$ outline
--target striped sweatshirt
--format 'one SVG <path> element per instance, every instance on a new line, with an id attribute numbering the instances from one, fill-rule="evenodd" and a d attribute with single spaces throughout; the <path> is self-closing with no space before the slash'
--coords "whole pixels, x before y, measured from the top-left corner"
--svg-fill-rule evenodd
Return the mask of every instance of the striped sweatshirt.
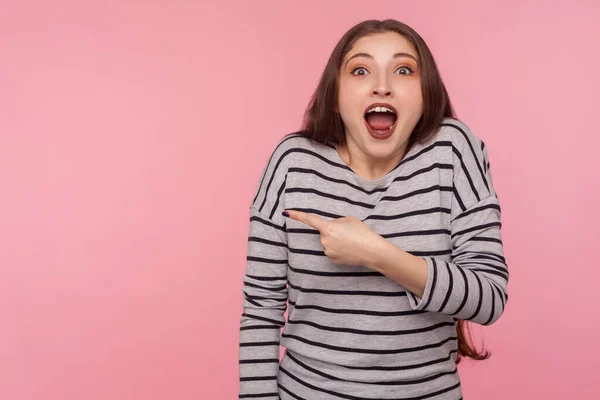
<path id="1" fill-rule="evenodd" d="M 364 180 L 345 164 L 334 147 L 320 144 L 298 134 L 288 135 L 278 143 L 264 169 L 251 204 L 246 271 L 243 281 L 244 309 L 241 319 L 239 357 L 239 399 L 462 399 L 461 383 L 456 365 L 457 347 L 456 322 L 461 319 L 486 326 L 495 322 L 503 312 L 507 301 L 508 271 L 504 256 L 501 234 L 501 208 L 493 185 L 486 145 L 465 125 L 454 119 L 447 119 L 428 143 L 414 145 L 394 169 L 378 180 Z M 357 217 L 388 241 L 427 262 L 428 276 L 422 299 L 408 291 L 395 281 L 366 267 L 333 264 L 326 256 L 317 230 L 282 215 L 284 209 L 304 211 L 329 220 L 345 216 Z M 280 345 L 286 349 L 281 360 Z"/>

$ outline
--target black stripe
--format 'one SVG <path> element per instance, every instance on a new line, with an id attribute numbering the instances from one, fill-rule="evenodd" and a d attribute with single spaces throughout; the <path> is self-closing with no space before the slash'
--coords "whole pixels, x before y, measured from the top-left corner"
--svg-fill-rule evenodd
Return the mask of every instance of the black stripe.
<path id="1" fill-rule="evenodd" d="M 312 309 L 324 312 L 336 314 L 366 315 L 369 316 L 388 316 L 393 317 L 414 315 L 426 313 L 428 311 L 420 310 L 392 311 L 373 311 L 357 309 L 337 309 L 325 307 L 314 305 L 299 305 L 291 300 L 289 300 L 290 305 L 299 310 L 302 309 Z"/>
<path id="2" fill-rule="evenodd" d="M 363 221 L 370 220 L 391 220 L 404 218 L 419 215 L 423 215 L 437 213 L 442 212 L 440 213 L 445 213 L 450 214 L 451 210 L 446 208 L 440 207 L 436 207 L 432 208 L 420 210 L 417 210 L 401 214 L 393 215 L 370 215 L 366 217 Z"/>
<path id="3" fill-rule="evenodd" d="M 303 274 L 319 276 L 326 276 L 347 277 L 370 276 L 385 276 L 379 272 L 371 271 L 354 271 L 356 272 L 349 271 L 339 272 L 335 272 L 316 270 L 312 270 L 296 268 L 289 266 L 290 270 L 296 273 Z"/>
<path id="4" fill-rule="evenodd" d="M 456 221 L 457 219 L 465 217 L 473 213 L 481 211 L 488 209 L 495 209 L 501 212 L 501 207 L 496 203 L 486 205 L 482 206 L 473 208 L 466 211 L 457 216 L 453 221 Z M 464 211 L 464 206 L 463 209 Z"/>
<path id="5" fill-rule="evenodd" d="M 278 298 L 269 297 L 259 296 L 251 295 L 253 296 L 247 295 L 249 297 L 253 299 L 254 300 L 273 300 L 282 301 L 286 299 L 286 297 L 280 299 Z"/>
<path id="6" fill-rule="evenodd" d="M 483 325 L 489 325 L 491 322 L 495 314 L 496 309 L 495 308 L 495 295 L 494 290 L 491 290 L 492 303 L 491 310 L 489 318 Z M 491 289 L 495 286 L 490 286 L 490 290 Z"/>
<path id="7" fill-rule="evenodd" d="M 432 171 L 436 169 L 444 169 L 453 170 L 453 165 L 451 164 L 435 163 L 429 166 L 418 170 L 408 175 L 404 176 L 399 176 L 395 178 L 392 182 L 400 182 L 409 180 L 416 176 Z"/>
<path id="8" fill-rule="evenodd" d="M 447 262 L 443 261 L 441 261 L 446 267 L 446 268 L 448 272 L 449 282 L 447 292 L 444 300 L 438 311 L 439 312 L 443 312 L 443 310 L 447 304 L 448 302 L 453 289 L 453 275 Z"/>
<path id="9" fill-rule="evenodd" d="M 403 195 L 397 196 L 386 196 L 382 197 L 379 201 L 398 201 L 406 199 L 417 195 L 424 194 L 437 191 L 441 191 L 452 192 L 452 187 L 444 187 L 439 185 L 435 185 L 428 188 L 421 189 L 413 191 Z"/>
<path id="10" fill-rule="evenodd" d="M 303 249 L 299 249 L 291 248 L 289 249 L 290 253 L 299 254 L 312 255 L 317 256 L 321 256 L 325 257 L 326 256 L 324 252 L 324 251 L 315 250 Z"/>
<path id="11" fill-rule="evenodd" d="M 469 290 L 469 285 L 467 277 L 462 267 L 456 266 L 456 268 L 460 273 L 462 276 L 464 280 L 464 290 L 463 299 L 461 303 L 456 311 L 449 315 L 456 315 L 460 313 L 464 307 L 467 301 Z"/>
<path id="12" fill-rule="evenodd" d="M 250 219 L 251 223 L 252 221 L 256 221 L 268 226 L 272 227 L 281 231 L 285 232 L 285 228 L 278 225 L 272 222 L 265 220 L 262 219 L 256 216 L 252 216 Z"/>
<path id="13" fill-rule="evenodd" d="M 274 277 L 270 276 L 264 277 L 260 276 L 256 276 L 248 274 L 245 275 L 245 276 L 252 279 L 264 281 L 278 281 L 283 280 L 283 281 L 287 280 L 287 277 Z"/>
<path id="14" fill-rule="evenodd" d="M 380 235 L 384 238 L 389 238 L 414 236 L 437 235 L 443 234 L 446 235 L 450 235 L 451 231 L 447 229 L 436 229 L 434 230 L 411 231 L 382 234 Z M 293 228 L 288 229 L 288 233 L 309 234 L 320 235 L 319 231 L 315 229 Z"/>
<path id="15" fill-rule="evenodd" d="M 452 249 L 447 249 L 449 250 L 428 251 L 411 251 L 407 250 L 405 251 L 415 256 L 424 257 L 432 257 L 439 256 L 448 255 L 452 254 Z"/>
<path id="16" fill-rule="evenodd" d="M 286 388 L 280 383 L 278 383 L 278 387 L 289 395 L 296 399 L 301 400 L 308 400 L 295 394 L 290 391 Z M 279 399 L 280 400 L 281 400 L 280 396 Z"/>
<path id="17" fill-rule="evenodd" d="M 445 123 L 444 122 L 443 126 L 453 127 L 461 132 L 462 136 L 464 137 L 468 144 L 476 164 L 478 168 L 481 175 L 482 179 L 488 191 L 490 191 L 486 177 L 484 172 L 482 169 L 481 164 L 485 162 L 485 159 L 480 161 L 477 157 L 476 153 L 465 131 L 459 126 L 453 124 Z M 483 141 L 482 143 L 482 155 L 483 153 Z"/>
<path id="18" fill-rule="evenodd" d="M 473 273 L 477 281 L 479 289 L 478 304 L 476 309 L 472 316 L 471 316 L 465 319 L 470 320 L 472 320 L 476 318 L 479 313 L 481 309 L 483 297 L 484 296 L 482 284 L 478 273 Z"/>
<path id="19" fill-rule="evenodd" d="M 277 393 L 260 393 L 258 394 L 240 394 L 238 398 L 240 399 L 253 398 L 275 397 L 279 398 L 279 394 Z"/>
<path id="20" fill-rule="evenodd" d="M 497 227 L 501 228 L 501 222 L 492 222 L 486 224 L 473 226 L 463 230 L 462 231 L 454 232 L 450 235 L 453 237 L 463 235 L 463 234 L 475 231 L 482 230 L 492 227 Z"/>
<path id="21" fill-rule="evenodd" d="M 459 205 L 459 206 L 463 212 L 466 210 L 466 207 L 463 202 L 458 192 L 455 187 L 453 187 L 453 191 L 454 197 L 457 201 Z"/>
<path id="22" fill-rule="evenodd" d="M 253 347 L 272 346 L 278 346 L 281 344 L 280 343 L 276 341 L 273 341 L 269 342 L 242 342 L 238 345 L 241 347 Z"/>
<path id="23" fill-rule="evenodd" d="M 254 315 L 246 313 L 243 313 L 242 316 L 249 318 L 257 319 L 258 320 L 272 323 L 278 326 L 284 326 L 284 324 L 286 323 L 275 320 L 264 317 Z"/>
<path id="24" fill-rule="evenodd" d="M 287 324 L 305 325 L 313 327 L 320 330 L 365 335 L 371 336 L 375 335 L 384 336 L 394 336 L 428 332 L 438 329 L 445 326 L 453 326 L 454 322 L 443 322 L 428 327 L 403 330 L 388 331 L 368 330 L 364 330 L 349 328 L 326 326 L 309 321 L 299 320 L 293 320 L 288 318 Z"/>
<path id="25" fill-rule="evenodd" d="M 320 232 L 319 231 L 315 229 L 301 228 L 291 228 L 286 232 L 291 233 L 311 234 L 320 234 Z"/>
<path id="26" fill-rule="evenodd" d="M 492 280 L 488 281 L 492 284 L 498 293 L 499 294 L 502 305 L 502 310 L 504 310 L 505 306 L 505 300 L 504 296 L 505 294 L 503 290 L 497 286 L 498 284 L 494 281 L 490 281 Z"/>
<path id="27" fill-rule="evenodd" d="M 285 298 L 279 299 L 266 298 L 268 299 L 266 300 L 272 301 L 274 300 L 281 304 L 276 306 L 272 306 L 269 308 L 278 309 L 284 311 L 285 311 L 287 307 L 285 303 Z M 259 308 L 265 307 L 259 303 L 258 302 L 254 296 L 250 296 L 246 294 L 244 296 L 246 300 L 257 307 L 261 307 Z"/>
<path id="28" fill-rule="evenodd" d="M 245 296 L 246 301 L 247 301 L 257 307 L 262 307 L 260 306 L 262 305 L 257 302 L 253 300 L 247 296 Z"/>
<path id="29" fill-rule="evenodd" d="M 245 281 L 244 284 L 244 285 L 257 288 L 266 290 L 271 291 L 281 291 L 286 289 L 286 287 L 285 285 L 281 286 L 271 287 L 266 287 L 262 286 L 249 282 Z"/>
<path id="30" fill-rule="evenodd" d="M 280 370 L 294 380 L 303 385 L 311 389 L 329 394 L 335 396 L 352 400 L 378 400 L 373 398 L 358 397 L 356 396 L 339 393 L 312 385 L 296 377 L 284 368 L 280 366 Z M 461 386 L 459 382 L 449 387 L 425 395 L 403 398 L 393 400 L 418 400 L 425 399 L 439 395 L 445 393 Z"/>
<path id="31" fill-rule="evenodd" d="M 271 359 L 249 359 L 239 360 L 239 364 L 260 364 L 275 363 L 279 363 L 279 359 L 275 358 Z"/>
<path id="32" fill-rule="evenodd" d="M 289 260 L 283 260 L 271 259 L 259 257 L 251 256 L 247 256 L 247 261 L 261 262 L 265 263 L 274 264 L 287 264 Z"/>
<path id="33" fill-rule="evenodd" d="M 274 214 L 277 209 L 282 193 L 286 186 L 287 178 L 287 173 L 284 178 L 284 180 L 278 191 L 276 200 L 270 214 L 270 219 L 272 219 Z"/>
<path id="34" fill-rule="evenodd" d="M 461 164 L 461 167 L 468 181 L 472 191 L 475 196 L 477 200 L 478 203 L 481 199 L 474 185 L 473 181 L 465 164 L 463 160 L 462 155 L 458 149 L 456 149 L 453 145 L 453 151 L 459 159 Z"/>
<path id="35" fill-rule="evenodd" d="M 407 385 L 418 384 L 426 382 L 437 379 L 443 376 L 448 375 L 455 374 L 457 371 L 456 366 L 453 371 L 443 372 L 430 376 L 419 379 L 410 380 L 394 381 L 371 382 L 370 384 L 377 385 L 391 386 L 402 385 Z M 295 362 L 298 366 L 315 374 L 323 377 L 327 379 L 332 380 L 346 382 L 356 382 L 337 377 L 323 372 L 319 370 L 309 366 L 303 363 L 288 353 L 287 355 L 289 359 Z"/>
<path id="36" fill-rule="evenodd" d="M 288 151 L 291 152 L 295 152 L 302 153 L 315 157 L 328 164 L 335 167 L 343 169 L 348 171 L 353 172 L 352 169 L 345 164 L 341 164 L 337 162 L 331 160 L 322 155 L 311 150 L 306 149 L 302 148 L 295 148 Z"/>
<path id="37" fill-rule="evenodd" d="M 283 333 L 281 337 L 293 339 L 315 346 L 343 352 L 353 353 L 374 354 L 394 354 L 407 353 L 425 350 L 427 349 L 439 347 L 450 341 L 458 339 L 455 336 L 447 338 L 439 342 L 410 348 L 397 349 L 374 349 L 350 348 L 326 344 L 321 342 L 317 342 L 294 335 Z"/>
<path id="38" fill-rule="evenodd" d="M 472 271 L 481 272 L 487 274 L 492 274 L 501 277 L 506 280 L 508 280 L 508 278 L 507 274 L 505 274 L 499 271 L 486 269 L 480 268 L 467 268 Z"/>
<path id="39" fill-rule="evenodd" d="M 257 381 L 264 381 L 277 380 L 277 376 L 257 376 L 255 377 L 240 377 L 240 382 Z"/>
<path id="40" fill-rule="evenodd" d="M 361 291 L 331 290 L 319 289 L 305 288 L 288 283 L 289 287 L 300 292 L 307 293 L 333 294 L 338 295 L 360 295 L 371 296 L 394 297 L 399 297 L 406 296 L 406 291 L 394 292 L 387 292 L 365 291 Z"/>
<path id="41" fill-rule="evenodd" d="M 287 247 L 287 244 L 273 241 L 258 237 L 253 236 L 249 236 L 248 238 L 248 242 L 257 242 L 270 245 L 282 247 Z"/>
<path id="42" fill-rule="evenodd" d="M 240 330 L 241 331 L 252 330 L 271 329 L 280 329 L 280 327 L 271 325 L 254 325 L 252 326 L 241 327 Z"/>
<path id="43" fill-rule="evenodd" d="M 401 237 L 414 236 L 437 235 L 442 234 L 446 235 L 450 235 L 450 230 L 446 229 L 437 229 L 433 230 L 412 231 L 382 234 L 381 235 L 382 237 L 387 238 Z"/>
<path id="44" fill-rule="evenodd" d="M 453 143 L 450 141 L 436 141 L 436 142 L 425 148 L 421 150 L 417 153 L 414 155 L 404 158 L 397 167 L 394 168 L 394 169 L 415 159 L 416 159 L 421 156 L 421 155 L 433 150 L 438 147 L 452 147 Z"/>
<path id="45" fill-rule="evenodd" d="M 346 203 L 366 208 L 372 209 L 376 206 L 369 204 L 348 199 L 348 198 L 327 193 L 319 191 L 315 189 L 307 188 L 290 188 L 286 189 L 286 193 L 310 193 L 315 194 L 318 196 L 332 199 L 345 202 Z"/>
<path id="46" fill-rule="evenodd" d="M 432 264 L 433 262 L 432 275 L 432 280 L 431 287 L 429 293 L 429 297 L 426 302 L 423 308 L 423 309 L 427 309 L 433 298 L 437 280 L 437 264 L 435 260 L 436 259 L 431 258 Z"/>
<path id="47" fill-rule="evenodd" d="M 503 244 L 502 240 L 496 238 L 482 237 L 474 237 L 468 240 L 470 241 L 489 242 L 493 242 L 503 245 Z"/>

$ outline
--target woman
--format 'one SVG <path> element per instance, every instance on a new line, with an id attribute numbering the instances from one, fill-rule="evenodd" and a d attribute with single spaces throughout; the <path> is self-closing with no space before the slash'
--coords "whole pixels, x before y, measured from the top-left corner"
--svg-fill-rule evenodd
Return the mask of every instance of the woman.
<path id="1" fill-rule="evenodd" d="M 503 312 L 507 299 L 508 271 L 503 254 L 499 202 L 493 186 L 487 150 L 483 142 L 456 118 L 433 58 L 423 39 L 413 29 L 395 20 L 367 21 L 357 24 L 344 35 L 332 53 L 307 112 L 303 130 L 281 139 L 265 168 L 250 209 L 250 228 L 240 338 L 240 398 L 283 399 L 462 399 L 460 380 L 456 366 L 462 356 L 482 360 L 489 354 L 476 351 L 466 339 L 465 321 L 485 325 L 495 322 Z M 280 362 L 280 344 L 287 349 Z M 288 304 L 288 319 L 283 317 Z"/>

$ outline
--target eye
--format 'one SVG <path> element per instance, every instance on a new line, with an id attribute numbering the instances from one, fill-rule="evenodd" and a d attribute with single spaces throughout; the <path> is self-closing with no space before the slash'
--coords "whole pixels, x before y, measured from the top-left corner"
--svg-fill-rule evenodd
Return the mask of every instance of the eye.
<path id="1" fill-rule="evenodd" d="M 412 69 L 411 68 L 406 66 L 403 66 L 399 68 L 398 67 L 397 71 L 400 71 L 399 75 L 409 75 L 414 73 Z"/>
<path id="2" fill-rule="evenodd" d="M 351 74 L 354 75 L 366 75 L 366 74 L 368 71 L 363 67 L 358 67 L 353 70 L 352 70 Z M 361 70 L 365 72 L 361 74 L 359 74 L 355 72 L 359 71 Z"/>

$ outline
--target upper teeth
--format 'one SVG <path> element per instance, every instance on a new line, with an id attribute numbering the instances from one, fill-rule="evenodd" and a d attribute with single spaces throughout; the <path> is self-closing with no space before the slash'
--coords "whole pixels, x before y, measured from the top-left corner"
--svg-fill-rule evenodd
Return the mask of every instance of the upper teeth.
<path id="1" fill-rule="evenodd" d="M 389 108 L 380 106 L 376 106 L 368 110 L 367 113 L 374 112 L 387 112 L 394 113 L 394 111 Z"/>

